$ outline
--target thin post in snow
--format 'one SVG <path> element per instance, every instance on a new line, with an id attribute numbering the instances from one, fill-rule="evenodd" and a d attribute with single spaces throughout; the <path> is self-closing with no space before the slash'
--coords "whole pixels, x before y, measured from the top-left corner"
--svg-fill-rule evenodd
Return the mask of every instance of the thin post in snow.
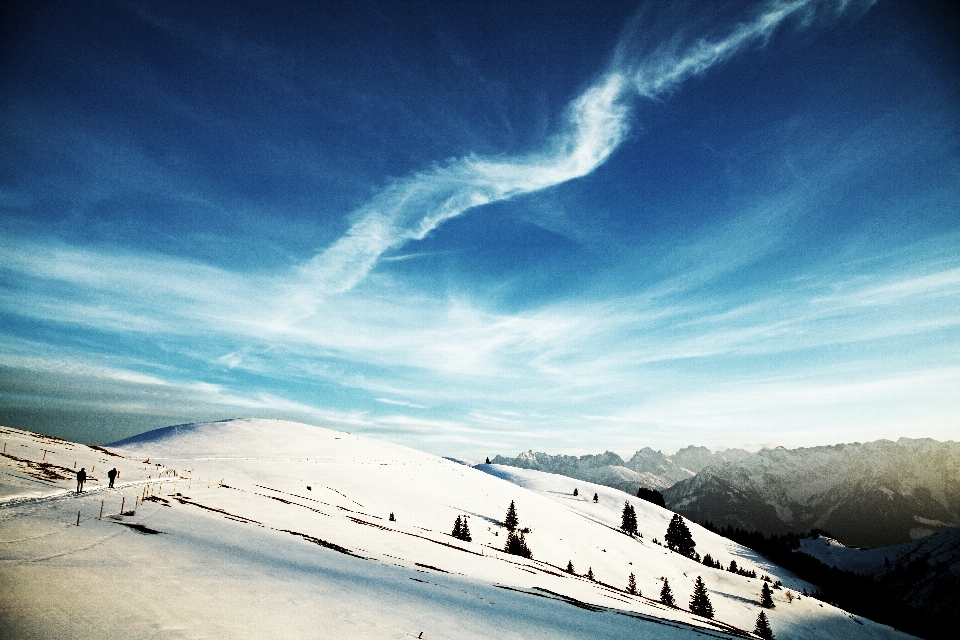
<path id="1" fill-rule="evenodd" d="M 125 503 L 125 497 L 122 497 L 122 501 L 120 513 L 122 516 L 123 512 Z"/>
<path id="2" fill-rule="evenodd" d="M 80 520 L 81 512 L 78 510 L 76 525 L 77 526 L 79 526 L 80 522 Z"/>
<path id="3" fill-rule="evenodd" d="M 101 507 L 99 517 L 99 518 L 97 519 L 102 520 L 103 511 L 104 507 L 104 500 L 102 500 L 101 503 Z"/>

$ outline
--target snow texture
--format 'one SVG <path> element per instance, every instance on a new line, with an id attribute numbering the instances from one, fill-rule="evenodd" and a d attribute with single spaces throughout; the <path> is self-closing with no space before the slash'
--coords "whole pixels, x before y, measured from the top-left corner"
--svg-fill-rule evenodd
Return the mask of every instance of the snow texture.
<path id="1" fill-rule="evenodd" d="M 282 638 L 631 638 L 666 639 L 750 637 L 759 608 L 760 581 L 705 567 L 653 543 L 663 536 L 672 513 L 610 488 L 555 475 L 495 465 L 472 467 L 404 447 L 342 432 L 275 420 L 252 419 L 168 427 L 98 449 L 13 429 L 0 429 L 7 455 L 0 462 L 0 636 L 22 638 Z M 787 602 L 780 590 L 776 608 L 768 616 L 778 639 L 904 638 L 908 636 L 805 596 Z M 796 591 L 810 586 L 744 548 L 689 523 L 699 552 L 756 569 Z M 697 576 L 702 576 L 717 615 L 713 622 L 655 601 L 665 577 L 681 603 L 687 603 Z M 512 499 L 534 555 L 532 561 L 501 552 L 507 533 L 499 523 Z M 634 505 L 642 538 L 629 537 L 617 529 L 625 499 Z M 457 540 L 449 533 L 457 516 L 468 516 L 473 542 Z M 74 494 L 73 462 L 91 472 L 85 493 Z M 115 465 L 122 473 L 116 489 L 106 489 L 102 472 Z M 55 478 L 36 465 L 45 457 L 60 466 Z M 643 596 L 625 593 L 631 571 Z M 564 571 L 569 559 L 578 574 Z M 597 580 L 583 577 L 590 566 Z"/>

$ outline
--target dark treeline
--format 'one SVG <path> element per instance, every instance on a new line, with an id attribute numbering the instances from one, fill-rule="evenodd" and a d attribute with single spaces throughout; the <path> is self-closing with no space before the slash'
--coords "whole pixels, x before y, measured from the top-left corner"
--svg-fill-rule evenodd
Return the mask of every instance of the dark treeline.
<path id="1" fill-rule="evenodd" d="M 638 490 L 637 497 L 641 499 L 652 503 L 665 508 L 665 502 L 664 497 L 660 491 L 653 489 L 649 489 L 641 486 Z"/>
<path id="2" fill-rule="evenodd" d="M 945 629 L 954 629 L 952 621 L 940 616 L 917 610 L 905 603 L 895 590 L 891 588 L 886 580 L 877 581 L 871 577 L 828 566 L 809 555 L 795 552 L 800 546 L 801 539 L 818 535 L 832 537 L 826 531 L 815 529 L 806 534 L 765 535 L 760 532 L 744 530 L 730 526 L 717 527 L 711 522 L 705 522 L 704 527 L 755 551 L 807 581 L 819 586 L 819 591 L 808 595 L 833 604 L 847 611 L 893 627 L 904 632 L 932 640 L 954 636 L 946 633 Z M 913 568 L 920 575 L 920 568 Z"/>

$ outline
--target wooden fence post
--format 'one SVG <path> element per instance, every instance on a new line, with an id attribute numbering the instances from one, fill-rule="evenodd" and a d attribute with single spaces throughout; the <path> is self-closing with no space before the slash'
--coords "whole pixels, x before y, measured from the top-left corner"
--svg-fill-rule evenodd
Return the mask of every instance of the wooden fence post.
<path id="1" fill-rule="evenodd" d="M 125 497 L 122 497 L 122 502 L 121 507 L 120 514 L 123 515 L 123 513 L 125 502 Z"/>
<path id="2" fill-rule="evenodd" d="M 102 517 L 104 505 L 104 500 L 102 500 L 101 503 L 101 507 L 99 517 L 99 518 L 97 519 L 102 520 Z"/>
<path id="3" fill-rule="evenodd" d="M 78 510 L 76 526 L 79 526 L 81 512 Z"/>

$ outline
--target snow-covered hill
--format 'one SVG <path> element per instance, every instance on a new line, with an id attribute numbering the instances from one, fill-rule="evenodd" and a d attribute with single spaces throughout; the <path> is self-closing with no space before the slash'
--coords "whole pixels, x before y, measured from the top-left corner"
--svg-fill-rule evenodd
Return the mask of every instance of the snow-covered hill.
<path id="1" fill-rule="evenodd" d="M 589 481 L 618 489 L 636 496 L 638 488 L 663 489 L 683 480 L 691 478 L 702 469 L 708 466 L 738 461 L 750 455 L 747 451 L 740 449 L 731 449 L 715 453 L 704 447 L 689 446 L 670 456 L 648 447 L 637 451 L 628 462 L 615 453 L 607 451 L 603 454 L 578 456 L 556 455 L 530 451 L 524 452 L 513 458 L 497 455 L 491 463 L 547 472 Z"/>
<path id="2" fill-rule="evenodd" d="M 816 558 L 827 565 L 869 576 L 882 582 L 896 594 L 900 600 L 922 612 L 936 614 L 945 619 L 960 619 L 958 594 L 960 585 L 960 526 L 935 533 L 920 539 L 894 546 L 866 549 L 847 547 L 832 538 L 821 536 L 801 540 L 800 551 Z"/>
<path id="3" fill-rule="evenodd" d="M 800 532 L 815 528 L 825 529 L 848 545 L 876 547 L 906 542 L 960 524 L 960 443 L 902 438 L 896 442 L 880 441 L 788 450 L 782 447 L 762 451 L 738 462 L 708 467 L 695 476 L 663 491 L 668 506 L 688 518 L 771 533 Z"/>
<path id="4" fill-rule="evenodd" d="M 5 637 L 128 637 L 515 638 L 725 638 L 749 635 L 759 610 L 760 580 L 708 568 L 652 543 L 664 533 L 671 513 L 610 488 L 553 475 L 492 465 L 475 468 L 403 447 L 341 432 L 274 420 L 240 420 L 164 428 L 99 450 L 12 429 L 0 432 L 9 455 L 0 458 L 0 585 L 0 627 Z M 757 570 L 785 583 L 768 615 L 778 638 L 902 638 L 906 635 L 849 614 L 810 597 L 786 597 L 810 586 L 733 543 L 691 524 L 698 551 Z M 514 500 L 534 558 L 529 560 L 502 552 L 506 532 L 499 523 Z M 74 495 L 68 464 L 61 463 L 59 477 L 36 478 L 43 457 L 97 467 L 85 493 Z M 699 618 L 685 609 L 697 576 L 704 577 L 717 619 Z M 642 540 L 617 531 L 625 499 L 635 506 Z M 456 516 L 466 517 L 474 538 L 468 543 L 449 535 Z M 117 489 L 105 489 L 100 463 L 122 469 Z M 656 600 L 664 578 L 669 581 L 680 608 L 666 607 Z M 625 589 L 631 571 L 643 595 L 630 595 Z M 577 574 L 563 571 L 570 560 Z M 583 577 L 589 567 L 597 580 Z"/>

